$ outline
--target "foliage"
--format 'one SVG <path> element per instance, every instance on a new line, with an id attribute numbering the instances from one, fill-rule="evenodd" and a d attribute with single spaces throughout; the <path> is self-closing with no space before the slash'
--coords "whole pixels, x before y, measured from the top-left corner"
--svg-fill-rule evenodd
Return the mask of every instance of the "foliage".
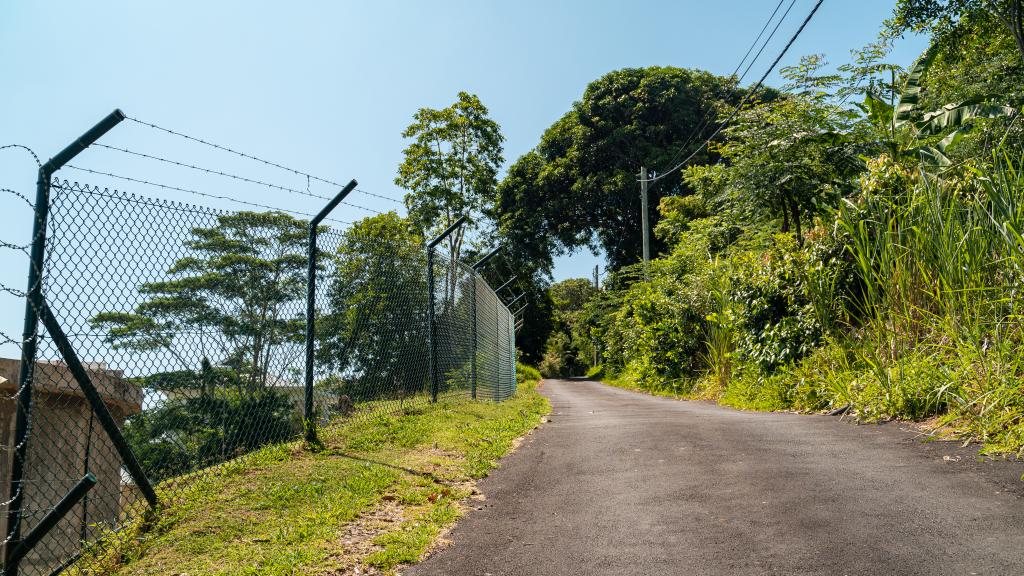
<path id="1" fill-rule="evenodd" d="M 738 351 L 745 359 L 755 364 L 765 373 L 806 356 L 816 346 L 821 335 L 821 328 L 807 295 L 806 284 L 808 264 L 806 254 L 789 235 L 776 235 L 762 248 L 743 251 L 734 256 L 731 300 L 737 305 L 738 319 L 742 329 L 738 344 Z"/>
<path id="2" fill-rule="evenodd" d="M 598 291 L 591 281 L 584 279 L 570 279 L 553 285 L 548 291 L 555 310 L 552 332 L 547 342 L 544 357 L 540 365 L 540 372 L 546 377 L 560 377 L 578 375 L 593 363 L 592 359 L 595 351 L 594 343 L 586 322 L 586 306 Z"/>
<path id="3" fill-rule="evenodd" d="M 498 171 L 502 163 L 502 137 L 499 125 L 489 118 L 487 109 L 477 96 L 461 91 L 455 103 L 444 109 L 423 108 L 416 112 L 413 122 L 401 135 L 412 141 L 406 149 L 395 180 L 395 184 L 410 191 L 405 197 L 409 220 L 425 235 L 435 236 L 463 215 L 468 216 L 470 228 L 476 224 L 485 210 L 491 206 L 494 198 Z M 460 230 L 450 237 L 448 244 L 453 261 L 459 260 L 464 231 Z"/>
<path id="4" fill-rule="evenodd" d="M 529 240 L 538 268 L 550 264 L 549 253 L 567 251 L 597 242 L 604 250 L 613 269 L 638 261 L 642 242 L 636 222 L 639 205 L 637 175 L 641 166 L 664 166 L 692 151 L 698 141 L 691 137 L 705 118 L 714 123 L 718 103 L 734 103 L 740 97 L 732 79 L 717 77 L 707 73 L 671 67 L 616 70 L 591 83 L 570 111 L 546 130 L 537 149 L 521 157 L 511 167 L 500 188 L 494 212 L 503 235 L 518 238 L 525 233 L 536 237 Z M 650 188 L 652 226 L 659 220 L 654 210 L 662 196 L 685 194 L 690 188 L 677 178 L 666 178 Z M 713 160 L 714 155 L 703 151 L 696 155 L 698 163 Z M 666 248 L 657 240 L 651 246 L 655 255 Z"/>
<path id="5" fill-rule="evenodd" d="M 835 80 L 819 77 L 818 72 L 826 63 L 817 56 L 803 59 L 800 66 L 786 69 L 784 73 L 791 82 L 793 91 L 775 100 L 760 102 L 742 111 L 725 131 L 726 141 L 715 148 L 725 162 L 709 166 L 696 165 L 686 171 L 686 182 L 703 193 L 714 208 L 732 210 L 741 218 L 778 220 L 782 232 L 793 232 L 798 243 L 802 243 L 804 231 L 809 221 L 852 191 L 851 178 L 861 168 L 855 157 L 861 147 L 852 133 L 854 113 L 834 102 L 821 86 L 832 84 Z"/>
<path id="6" fill-rule="evenodd" d="M 143 390 L 167 396 L 158 408 L 144 411 L 128 419 L 124 426 L 124 435 L 150 480 L 156 482 L 234 458 L 268 444 L 281 442 L 293 439 L 300 429 L 293 398 L 273 388 L 255 391 L 245 391 L 239 376 L 230 369 L 214 368 L 205 363 L 198 373 L 186 372 L 155 375 L 142 379 Z M 193 379 L 195 384 L 182 386 L 180 394 L 169 393 L 162 385 L 168 378 Z M 197 396 L 188 393 L 196 388 L 202 390 Z"/>
<path id="7" fill-rule="evenodd" d="M 145 299 L 131 312 L 104 312 L 91 319 L 93 326 L 107 330 L 107 340 L 113 347 L 141 351 L 165 350 L 178 359 L 186 370 L 195 366 L 180 354 L 178 340 L 188 340 L 184 345 L 198 346 L 194 333 L 207 331 L 217 341 L 222 355 L 218 363 L 236 370 L 249 390 L 264 388 L 274 376 L 271 369 L 277 347 L 300 340 L 304 319 L 297 303 L 303 296 L 306 279 L 306 224 L 281 212 L 256 213 L 241 212 L 218 217 L 217 226 L 194 229 L 185 246 L 194 254 L 177 260 L 166 273 L 171 279 L 144 283 L 138 290 Z"/>
<path id="8" fill-rule="evenodd" d="M 1024 3 L 1020 0 L 898 0 L 894 9 L 892 17 L 886 21 L 886 32 L 891 35 L 900 35 L 910 31 L 932 33 L 937 40 L 949 41 L 956 40 L 964 31 L 961 22 L 984 15 L 990 15 L 1002 24 L 1015 41 L 1021 58 L 1024 58 Z"/>
<path id="9" fill-rule="evenodd" d="M 391 212 L 361 220 L 345 230 L 334 257 L 335 271 L 328 290 L 328 310 L 318 321 L 319 360 L 344 377 L 335 391 L 348 396 L 351 401 L 374 400 L 379 393 L 378 388 L 403 391 L 410 394 L 424 389 L 424 367 L 427 363 L 425 341 L 427 337 L 427 288 L 422 238 L 414 232 L 410 221 Z"/>

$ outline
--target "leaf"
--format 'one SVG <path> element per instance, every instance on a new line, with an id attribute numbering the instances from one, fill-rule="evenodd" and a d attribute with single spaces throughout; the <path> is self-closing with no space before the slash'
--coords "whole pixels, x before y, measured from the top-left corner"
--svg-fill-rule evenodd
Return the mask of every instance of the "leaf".
<path id="1" fill-rule="evenodd" d="M 923 167 L 928 168 L 942 168 L 950 166 L 952 162 L 941 150 L 933 146 L 923 146 L 916 149 Z"/>
<path id="2" fill-rule="evenodd" d="M 963 134 L 963 130 L 955 130 L 942 139 L 936 146 L 937 149 L 944 153 L 945 153 L 948 147 L 954 144 L 962 138 Z"/>
<path id="3" fill-rule="evenodd" d="M 1013 116 L 1018 110 L 1006 105 L 994 104 L 980 102 L 980 97 L 959 103 L 948 104 L 937 110 L 926 114 L 921 121 L 915 123 L 918 138 L 939 134 L 951 128 L 959 128 L 963 126 L 969 121 L 976 118 L 992 118 Z"/>
<path id="4" fill-rule="evenodd" d="M 893 119 L 894 107 L 885 101 L 869 91 L 865 95 L 865 99 L 863 104 L 858 106 L 865 112 L 869 121 L 880 130 L 885 132 L 889 132 Z"/>
<path id="5" fill-rule="evenodd" d="M 893 121 L 895 126 L 899 127 L 911 120 L 914 112 L 920 102 L 920 97 L 923 90 L 923 82 L 924 76 L 934 60 L 937 53 L 937 45 L 933 43 L 915 62 L 900 94 L 899 102 L 895 110 Z"/>

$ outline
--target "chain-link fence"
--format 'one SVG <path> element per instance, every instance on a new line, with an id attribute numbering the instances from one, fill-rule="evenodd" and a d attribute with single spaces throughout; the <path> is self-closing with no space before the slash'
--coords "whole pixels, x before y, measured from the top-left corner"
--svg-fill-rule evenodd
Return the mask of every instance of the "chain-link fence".
<path id="1" fill-rule="evenodd" d="M 11 497 L 0 512 L 0 531 L 10 537 L 13 522 L 22 540 L 54 513 L 62 499 L 81 490 L 53 526 L 20 560 L 20 574 L 53 574 L 73 564 L 88 574 L 90 557 L 109 535 L 138 520 L 152 504 L 171 505 L 203 475 L 264 445 L 298 439 L 305 429 L 447 397 L 508 398 L 515 390 L 514 319 L 507 308 L 477 272 L 440 250 L 429 256 L 421 241 L 323 229 L 318 242 L 315 341 L 312 415 L 306 412 L 304 379 L 307 263 L 307 222 L 281 212 L 224 212 L 57 180 L 51 183 L 43 281 L 44 319 L 35 353 L 29 359 L 31 404 L 18 399 L 21 361 L 0 359 L 0 385 L 4 390 L 2 479 L 12 478 Z M 24 431 L 15 426 L 19 410 L 26 416 Z M 91 489 L 80 484 L 88 477 L 96 478 Z M 24 446 L 23 459 L 11 446 Z"/>

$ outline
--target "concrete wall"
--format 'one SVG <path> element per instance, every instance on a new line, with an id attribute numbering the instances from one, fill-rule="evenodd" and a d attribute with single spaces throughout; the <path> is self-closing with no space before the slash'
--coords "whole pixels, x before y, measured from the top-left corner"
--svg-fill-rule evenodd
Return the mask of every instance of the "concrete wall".
<path id="1" fill-rule="evenodd" d="M 92 411 L 81 390 L 63 363 L 37 362 L 33 387 L 33 405 L 24 483 L 22 534 L 26 533 L 89 471 L 96 476 L 98 483 L 89 493 L 22 562 L 23 574 L 48 573 L 80 550 L 77 542 L 97 536 L 104 526 L 116 527 L 122 516 L 123 482 L 120 458 Z M 4 452 L 0 462 L 0 492 L 6 500 L 13 454 L 15 407 L 20 360 L 0 359 L 0 444 Z M 121 425 L 127 417 L 140 412 L 143 396 L 141 388 L 125 380 L 119 371 L 108 370 L 103 365 L 88 365 L 87 369 L 91 379 L 116 421 Z M 7 512 L 4 504 L 0 509 L 0 534 L 7 535 Z"/>

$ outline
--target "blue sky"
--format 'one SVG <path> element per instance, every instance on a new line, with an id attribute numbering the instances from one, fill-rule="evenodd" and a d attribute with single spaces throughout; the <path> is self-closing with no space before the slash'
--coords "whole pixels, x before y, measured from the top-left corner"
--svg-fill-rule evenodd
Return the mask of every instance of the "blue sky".
<path id="1" fill-rule="evenodd" d="M 357 177 L 363 190 L 398 198 L 403 193 L 392 184 L 404 145 L 400 133 L 418 107 L 445 107 L 461 89 L 478 94 L 506 135 L 506 165 L 536 144 L 542 132 L 580 97 L 587 83 L 616 68 L 667 64 L 730 74 L 776 4 L 775 0 L 695 1 L 516 0 L 502 3 L 477 1 L 271 2 L 248 1 L 96 2 L 7 0 L 0 9 L 0 144 L 23 143 L 48 158 L 116 106 L 133 116 L 341 182 Z M 794 63 L 801 54 L 825 53 L 834 64 L 846 61 L 850 50 L 872 41 L 895 0 L 828 0 L 782 64 Z M 215 178 L 129 159 L 108 150 L 87 150 L 76 164 L 166 182 L 198 190 L 237 195 L 260 203 L 309 212 L 319 209 L 319 200 L 258 187 L 239 187 Z M 135 124 L 124 123 L 102 142 L 266 180 L 286 187 L 305 189 L 306 179 L 262 167 L 175 139 Z M 0 150 L 0 186 L 32 194 L 35 168 L 22 153 Z M 237 206 L 66 171 L 61 176 L 149 195 L 229 208 Z M 0 199 L 3 216 L 0 241 L 26 242 L 30 217 L 7 197 Z M 813 5 L 814 0 L 799 0 L 750 77 L 758 76 Z M 589 275 L 596 257 L 579 254 L 558 259 L 555 278 Z M 25 261 L 0 250 L 0 283 L 23 287 Z M 20 307 L 9 297 L 0 306 L 0 332 L 20 333 Z M 925 46 L 921 38 L 898 43 L 892 61 L 909 63 Z M 392 209 L 394 203 L 356 193 L 351 200 L 372 209 Z M 354 207 L 342 207 L 336 216 L 350 220 L 367 215 Z M 313 182 L 315 193 L 331 194 L 331 187 Z"/>

